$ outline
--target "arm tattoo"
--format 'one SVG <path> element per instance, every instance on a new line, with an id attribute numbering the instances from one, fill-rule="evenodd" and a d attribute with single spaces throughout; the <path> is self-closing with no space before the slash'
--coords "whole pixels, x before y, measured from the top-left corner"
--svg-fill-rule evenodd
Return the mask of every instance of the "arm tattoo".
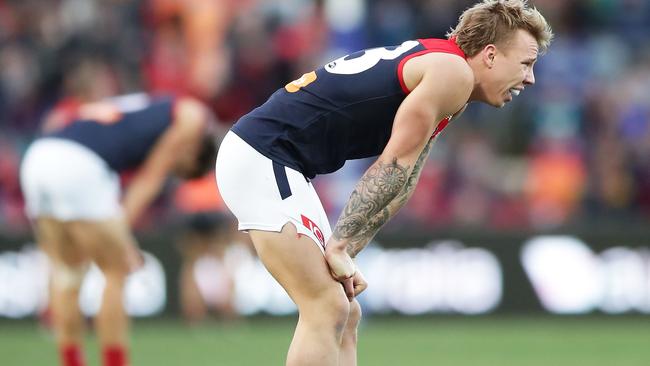
<path id="1" fill-rule="evenodd" d="M 394 161 L 392 165 L 379 163 L 377 167 L 368 171 L 358 184 L 336 225 L 333 235 L 337 240 L 344 239 L 349 239 L 347 250 L 348 254 L 353 257 L 361 251 L 387 221 L 394 216 L 410 197 L 416 185 L 423 167 L 434 140 L 430 140 L 419 156 L 410 174 L 406 177 L 409 167 L 402 167 Z M 382 171 L 385 175 L 381 179 L 376 179 L 378 172 L 387 167 L 389 168 Z M 375 185 L 381 185 L 384 189 L 372 189 Z M 354 208 L 363 208 L 358 211 Z M 380 184 L 374 182 L 386 182 Z M 398 189 L 397 193 L 391 193 Z M 373 201 L 373 197 L 379 198 Z"/>
<path id="2" fill-rule="evenodd" d="M 351 238 L 357 235 L 365 229 L 370 219 L 387 206 L 397 195 L 402 189 L 407 180 L 408 167 L 400 166 L 395 158 L 392 163 L 388 164 L 378 162 L 371 167 L 363 176 L 354 190 L 337 223 L 333 232 L 333 236 L 338 240 Z"/>
<path id="3" fill-rule="evenodd" d="M 347 247 L 347 252 L 351 257 L 355 257 L 375 235 L 382 226 L 389 220 L 392 215 L 388 208 L 384 208 L 376 215 L 371 218 L 363 229 L 359 233 L 358 235 L 351 237 Z"/>
<path id="4" fill-rule="evenodd" d="M 408 200 L 412 194 L 419 179 L 421 171 L 428 156 L 434 140 L 430 139 L 420 154 L 408 179 L 403 189 L 398 196 L 399 201 L 400 205 L 397 209 L 405 204 Z M 391 216 L 397 211 L 396 209 Z"/>

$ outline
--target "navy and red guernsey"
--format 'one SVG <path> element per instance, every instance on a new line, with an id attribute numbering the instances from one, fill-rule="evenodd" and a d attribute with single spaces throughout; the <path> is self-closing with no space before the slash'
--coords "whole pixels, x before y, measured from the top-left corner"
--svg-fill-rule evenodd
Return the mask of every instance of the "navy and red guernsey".
<path id="1" fill-rule="evenodd" d="M 73 120 L 63 127 L 53 132 L 46 134 L 42 137 L 69 139 L 87 147 L 103 159 L 111 169 L 117 172 L 122 172 L 136 168 L 144 161 L 155 144 L 171 124 L 173 119 L 174 97 L 150 97 L 145 94 L 131 94 L 108 99 L 104 101 L 81 106 L 78 111 L 81 117 Z"/>
<path id="2" fill-rule="evenodd" d="M 243 117 L 232 127 L 232 131 L 261 153 L 272 160 L 301 172 L 307 177 L 334 172 L 342 167 L 347 160 L 377 156 L 382 152 L 390 137 L 394 118 L 398 108 L 409 92 L 402 77 L 403 66 L 408 59 L 430 52 L 450 53 L 465 58 L 464 54 L 454 41 L 439 39 L 420 39 L 407 41 L 398 46 L 367 49 L 339 58 L 316 70 L 306 74 L 277 91 L 262 105 Z M 439 124 L 434 136 L 438 134 L 449 122 L 447 118 Z"/>

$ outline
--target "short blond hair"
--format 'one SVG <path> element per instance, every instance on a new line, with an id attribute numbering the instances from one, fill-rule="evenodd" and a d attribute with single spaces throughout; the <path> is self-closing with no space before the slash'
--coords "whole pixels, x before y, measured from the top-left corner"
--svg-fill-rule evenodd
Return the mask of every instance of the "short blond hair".
<path id="1" fill-rule="evenodd" d="M 541 55 L 547 50 L 553 37 L 552 30 L 546 20 L 536 8 L 528 7 L 527 0 L 485 0 L 464 11 L 460 16 L 457 26 L 446 34 L 448 38 L 455 37 L 456 42 L 468 57 L 476 56 L 488 44 L 499 44 L 509 40 L 514 34 L 516 30 L 521 29 L 527 31 L 536 39 Z"/>

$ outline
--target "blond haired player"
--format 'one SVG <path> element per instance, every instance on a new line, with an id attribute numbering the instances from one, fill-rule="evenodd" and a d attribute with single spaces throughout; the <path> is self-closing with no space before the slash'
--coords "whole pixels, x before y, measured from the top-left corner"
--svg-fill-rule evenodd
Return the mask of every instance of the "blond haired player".
<path id="1" fill-rule="evenodd" d="M 552 37 L 551 29 L 541 14 L 522 0 L 486 0 L 465 11 L 447 39 L 428 39 L 408 40 L 399 45 L 362 50 L 337 59 L 289 84 L 272 95 L 267 102 L 239 120 L 224 139 L 217 157 L 217 182 L 224 201 L 239 221 L 239 230 L 248 230 L 262 262 L 298 306 L 299 319 L 287 356 L 286 365 L 356 365 L 357 326 L 362 313 L 355 297 L 368 286 L 352 260 L 411 196 L 434 139 L 469 102 L 483 102 L 496 107 L 502 106 L 535 82 L 533 69 L 539 54 L 547 48 Z M 349 159 L 379 156 L 358 182 L 333 231 L 310 179 L 316 175 L 336 171 Z"/>

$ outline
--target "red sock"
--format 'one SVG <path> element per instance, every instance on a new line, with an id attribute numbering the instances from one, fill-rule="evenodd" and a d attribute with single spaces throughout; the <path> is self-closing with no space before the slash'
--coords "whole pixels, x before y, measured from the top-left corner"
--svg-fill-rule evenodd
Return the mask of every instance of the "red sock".
<path id="1" fill-rule="evenodd" d="M 60 347 L 60 355 L 63 366 L 85 366 L 85 364 L 82 350 L 78 344 L 68 344 Z"/>
<path id="2" fill-rule="evenodd" d="M 121 345 L 112 345 L 110 346 L 105 346 L 103 349 L 103 366 L 127 366 L 127 352 L 125 347 Z"/>

